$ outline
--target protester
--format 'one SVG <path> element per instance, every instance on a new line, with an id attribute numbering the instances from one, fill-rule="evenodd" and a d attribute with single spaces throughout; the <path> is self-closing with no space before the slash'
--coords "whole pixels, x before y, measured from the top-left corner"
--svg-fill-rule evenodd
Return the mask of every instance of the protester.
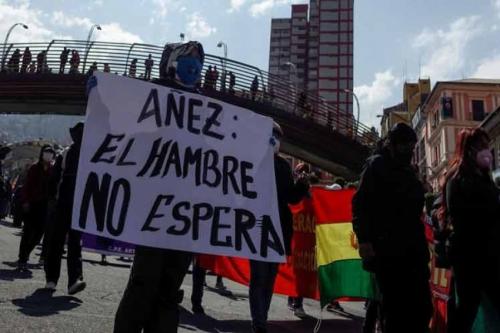
<path id="1" fill-rule="evenodd" d="M 145 77 L 143 77 L 147 80 L 150 80 L 151 78 L 151 72 L 154 65 L 154 61 L 151 54 L 149 54 L 148 58 L 144 61 L 145 69 Z"/>
<path id="2" fill-rule="evenodd" d="M 59 73 L 64 73 L 65 67 L 68 60 L 68 57 L 70 50 L 65 47 L 64 48 L 60 55 L 60 64 Z"/>
<path id="3" fill-rule="evenodd" d="M 256 74 L 251 84 L 250 90 L 251 92 L 251 96 L 252 100 L 254 100 L 256 99 L 256 95 L 258 91 L 259 87 L 259 82 L 258 77 Z"/>
<path id="4" fill-rule="evenodd" d="M 64 152 L 61 167 L 61 178 L 57 195 L 57 202 L 55 220 L 55 227 L 52 229 L 51 242 L 48 248 L 48 258 L 45 266 L 46 280 L 46 289 L 55 290 L 60 276 L 61 262 L 66 237 L 68 242 L 67 261 L 68 283 L 68 293 L 72 295 L 84 290 L 87 284 L 83 281 L 82 266 L 81 243 L 81 232 L 71 229 L 72 212 L 78 165 L 84 126 L 82 121 L 70 129 L 70 134 L 73 141 L 69 149 Z"/>
<path id="5" fill-rule="evenodd" d="M 485 131 L 479 128 L 474 130 L 465 129 L 460 132 L 456 153 L 447 177 L 446 185 L 443 192 L 442 218 L 441 223 L 443 228 L 451 228 L 449 257 L 451 263 L 457 298 L 457 303 L 455 311 L 449 322 L 448 332 L 470 332 L 477 314 L 482 294 L 492 306 L 498 315 L 500 315 L 500 215 L 499 191 L 496 187 L 490 175 L 493 157 L 489 148 L 489 138 Z"/>
<path id="6" fill-rule="evenodd" d="M 97 62 L 93 62 L 91 66 L 90 65 L 89 70 L 87 74 L 90 75 L 92 75 L 96 70 L 97 72 L 98 68 Z"/>
<path id="7" fill-rule="evenodd" d="M 217 88 L 217 84 L 219 76 L 219 73 L 217 69 L 217 66 L 214 66 L 214 68 L 212 72 L 212 87 L 215 91 Z"/>
<path id="8" fill-rule="evenodd" d="M 19 271 L 27 269 L 27 263 L 30 255 L 34 248 L 40 241 L 43 235 L 47 211 L 48 197 L 48 185 L 52 167 L 51 164 L 55 155 L 53 148 L 49 145 L 44 145 L 41 149 L 38 162 L 32 165 L 29 170 L 22 194 L 22 203 L 25 214 L 23 233 L 20 244 L 18 266 Z"/>
<path id="9" fill-rule="evenodd" d="M 359 241 L 359 251 L 365 269 L 374 273 L 382 296 L 383 316 L 387 333 L 399 332 L 418 333 L 427 332 L 432 312 L 432 308 L 429 281 L 429 251 L 421 218 L 424 204 L 424 190 L 411 164 L 413 153 L 417 138 L 412 128 L 403 123 L 398 123 L 390 131 L 386 142 L 380 153 L 375 155 L 368 160 L 362 174 L 359 188 L 353 199 L 353 227 Z M 402 296 L 406 304 L 411 304 L 411 309 L 401 304 Z"/>
<path id="10" fill-rule="evenodd" d="M 21 73 L 26 73 L 28 67 L 32 60 L 32 55 L 30 50 L 29 47 L 26 47 L 23 53 L 21 71 Z"/>
<path id="11" fill-rule="evenodd" d="M 104 67 L 103 72 L 108 73 L 112 72 L 111 71 L 110 67 L 108 63 L 104 63 Z"/>
<path id="12" fill-rule="evenodd" d="M 114 333 L 140 333 L 143 328 L 145 332 L 177 332 L 179 317 L 178 303 L 182 301 L 183 293 L 179 290 L 192 258 L 191 253 L 182 251 L 154 248 L 143 246 L 137 246 L 129 281 L 116 314 Z M 200 78 L 204 59 L 204 53 L 202 45 L 196 41 L 174 46 L 167 45 L 162 56 L 160 79 L 153 82 L 185 91 L 194 92 L 196 84 Z"/>
<path id="13" fill-rule="evenodd" d="M 281 225 L 286 254 L 290 256 L 291 250 L 291 240 L 293 232 L 293 224 L 291 211 L 288 205 L 297 203 L 308 194 L 308 190 L 309 186 L 304 177 L 300 177 L 294 182 L 291 168 L 287 161 L 282 157 L 278 155 L 280 144 L 280 140 L 283 135 L 281 128 L 275 122 L 271 140 L 274 145 L 275 159 L 275 172 L 279 211 Z M 256 260 L 250 260 L 250 280 L 249 297 L 253 332 L 260 333 L 267 332 L 267 317 L 273 293 L 274 284 L 278 269 L 278 263 L 263 262 Z"/>

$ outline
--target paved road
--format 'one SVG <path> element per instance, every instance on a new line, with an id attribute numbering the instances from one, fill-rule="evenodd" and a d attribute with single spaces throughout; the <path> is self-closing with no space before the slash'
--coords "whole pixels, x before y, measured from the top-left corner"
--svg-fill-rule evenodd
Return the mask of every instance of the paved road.
<path id="1" fill-rule="evenodd" d="M 51 295 L 42 289 L 45 283 L 43 270 L 37 263 L 40 250 L 36 249 L 30 259 L 30 272 L 21 274 L 15 271 L 15 265 L 20 237 L 20 229 L 13 228 L 9 222 L 0 222 L 0 332 L 44 332 L 62 332 L 66 333 L 79 332 L 112 332 L 114 315 L 129 275 L 130 263 L 121 261 L 116 258 L 109 259 L 110 265 L 104 266 L 99 264 L 100 256 L 92 253 L 84 253 L 84 274 L 88 285 L 86 290 L 74 297 L 67 295 L 66 269 L 64 260 L 58 290 Z M 203 300 L 206 312 L 205 316 L 192 314 L 190 301 L 191 285 L 191 275 L 187 275 L 183 285 L 186 296 L 182 304 L 181 324 L 179 332 L 250 332 L 250 320 L 247 287 L 225 280 L 226 285 L 231 293 L 221 294 L 211 288 L 207 289 Z M 269 331 L 283 333 L 312 332 L 320 313 L 318 301 L 305 300 L 305 310 L 312 317 L 303 321 L 297 318 L 287 309 L 285 296 L 274 296 L 269 317 Z M 323 320 L 320 332 L 341 332 L 352 333 L 361 331 L 362 316 L 364 312 L 360 303 L 343 303 L 344 308 L 353 316 L 341 316 L 323 311 Z M 215 277 L 207 276 L 207 284 L 212 287 L 215 283 Z"/>

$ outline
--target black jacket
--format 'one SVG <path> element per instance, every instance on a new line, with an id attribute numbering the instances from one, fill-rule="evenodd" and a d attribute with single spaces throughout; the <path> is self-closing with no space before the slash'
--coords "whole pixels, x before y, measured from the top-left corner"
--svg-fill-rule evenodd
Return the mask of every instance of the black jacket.
<path id="1" fill-rule="evenodd" d="M 287 256 L 291 253 L 291 240 L 293 233 L 293 221 L 291 212 L 288 205 L 297 203 L 307 195 L 309 186 L 304 182 L 294 182 L 291 168 L 289 164 L 285 159 L 278 155 L 275 155 L 275 172 L 279 209 L 281 226 L 283 233 L 283 239 Z"/>
<path id="2" fill-rule="evenodd" d="M 374 155 L 369 159 L 361 176 L 359 188 L 353 198 L 352 204 L 353 216 L 353 227 L 360 243 L 372 243 L 377 259 L 408 259 L 427 264 L 429 260 L 429 254 L 424 225 L 421 220 L 424 203 L 424 189 L 416 174 L 415 170 L 409 165 L 401 165 L 391 157 L 389 151 L 384 151 L 380 154 Z"/>
<path id="3" fill-rule="evenodd" d="M 470 174 L 468 175 L 458 175 L 452 178 L 447 182 L 446 189 L 446 196 L 447 212 L 454 230 L 454 234 L 451 240 L 452 251 L 459 255 L 464 254 L 475 257 L 479 259 L 492 254 L 498 255 L 500 248 L 498 244 L 500 240 L 499 234 L 500 220 L 499 192 L 491 179 L 488 175 Z"/>
<path id="4" fill-rule="evenodd" d="M 74 198 L 74 194 L 76 185 L 76 181 L 81 145 L 74 142 L 69 148 L 63 158 L 62 165 L 61 181 L 60 181 L 58 193 L 58 205 L 69 205 L 69 207 L 72 207 Z"/>

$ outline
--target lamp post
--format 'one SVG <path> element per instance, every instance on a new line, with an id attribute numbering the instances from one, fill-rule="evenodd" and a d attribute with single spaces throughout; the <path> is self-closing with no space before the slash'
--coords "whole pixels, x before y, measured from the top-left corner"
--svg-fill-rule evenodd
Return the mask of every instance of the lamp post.
<path id="1" fill-rule="evenodd" d="M 289 61 L 287 61 L 284 65 L 289 67 L 292 68 L 292 69 L 294 73 L 294 82 L 295 80 L 294 91 L 294 113 L 296 110 L 297 103 L 298 85 L 298 81 L 297 66 L 293 63 Z"/>
<path id="2" fill-rule="evenodd" d="M 26 24 L 20 23 L 14 23 L 9 29 L 6 35 L 4 42 L 2 56 L 2 60 L 1 69 L 3 72 L 6 58 L 6 46 L 10 35 L 13 29 L 17 26 L 22 26 L 24 29 L 28 29 L 28 27 Z"/>
<path id="3" fill-rule="evenodd" d="M 217 44 L 218 49 L 219 48 L 223 47 L 224 52 L 224 56 L 222 64 L 223 66 L 222 81 L 221 90 L 224 91 L 225 91 L 226 78 L 226 69 L 227 51 L 227 45 L 225 42 L 221 41 L 220 40 Z"/>
<path id="4" fill-rule="evenodd" d="M 357 106 L 357 117 L 356 126 L 355 135 L 357 138 L 358 133 L 360 118 L 360 107 L 359 100 L 357 96 L 354 92 L 353 90 L 348 89 L 344 89 L 344 92 L 351 94 L 354 96 Z"/>
<path id="5" fill-rule="evenodd" d="M 86 49 L 83 66 L 82 71 L 84 74 L 86 65 L 88 55 L 90 48 L 90 42 L 94 29 L 101 30 L 102 30 L 101 26 L 97 24 L 93 24 L 90 29 L 87 39 L 86 44 Z"/>

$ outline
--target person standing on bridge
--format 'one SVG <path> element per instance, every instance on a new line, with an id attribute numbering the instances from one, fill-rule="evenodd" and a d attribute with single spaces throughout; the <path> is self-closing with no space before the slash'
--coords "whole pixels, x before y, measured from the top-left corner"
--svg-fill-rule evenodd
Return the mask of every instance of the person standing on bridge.
<path id="1" fill-rule="evenodd" d="M 21 71 L 21 73 L 26 73 L 27 69 L 32 60 L 32 55 L 30 50 L 29 47 L 26 47 L 23 53 Z"/>
<path id="2" fill-rule="evenodd" d="M 25 221 L 23 229 L 23 233 L 20 244 L 18 265 L 18 269 L 22 271 L 27 269 L 27 263 L 30 255 L 34 248 L 40 241 L 44 233 L 49 195 L 49 180 L 52 170 L 52 162 L 55 156 L 55 150 L 49 145 L 44 145 L 41 150 L 38 162 L 34 164 L 30 167 L 22 193 L 21 197 L 22 206 L 25 213 Z"/>
<path id="3" fill-rule="evenodd" d="M 70 72 L 71 74 L 75 74 L 78 73 L 78 69 L 80 61 L 80 56 L 77 50 L 72 50 L 72 56 L 70 60 Z"/>
<path id="4" fill-rule="evenodd" d="M 253 101 L 255 101 L 257 92 L 258 92 L 259 86 L 259 80 L 257 75 L 256 74 L 251 84 L 250 90 L 251 92 L 251 97 Z"/>
<path id="5" fill-rule="evenodd" d="M 148 57 L 144 62 L 145 68 L 145 80 L 150 80 L 151 78 L 151 72 L 154 65 L 154 61 L 152 58 L 152 54 L 150 53 Z"/>
<path id="6" fill-rule="evenodd" d="M 233 72 L 231 70 L 229 73 L 229 93 L 233 95 L 235 94 L 235 89 L 234 89 L 236 82 L 236 78 Z"/>
<path id="7" fill-rule="evenodd" d="M 36 71 L 38 74 L 43 72 L 44 64 L 45 60 L 45 56 L 44 51 L 40 51 L 37 55 L 37 64 Z"/>
<path id="8" fill-rule="evenodd" d="M 64 73 L 65 67 L 67 63 L 70 50 L 65 47 L 64 48 L 60 55 L 60 64 L 59 73 Z"/>
<path id="9" fill-rule="evenodd" d="M 19 49 L 16 49 L 13 53 L 8 63 L 9 71 L 12 72 L 18 73 L 19 71 L 19 65 L 21 56 L 20 51 Z"/>
<path id="10" fill-rule="evenodd" d="M 423 223 L 421 219 L 424 205 L 424 189 L 411 163 L 417 137 L 413 129 L 404 123 L 398 123 L 390 131 L 381 152 L 369 158 L 361 176 L 359 187 L 352 200 L 353 227 L 359 242 L 359 251 L 365 270 L 374 272 L 382 298 L 382 306 L 386 333 L 421 333 L 428 332 L 432 309 L 429 281 L 430 276 L 429 265 L 429 251 Z M 411 309 L 400 304 L 402 295 L 406 304 L 412 304 Z"/>
<path id="11" fill-rule="evenodd" d="M 110 67 L 108 63 L 104 63 L 104 67 L 103 72 L 108 73 L 112 72 L 111 71 Z"/>
<path id="12" fill-rule="evenodd" d="M 279 156 L 280 141 L 283 135 L 283 131 L 276 122 L 273 127 L 271 142 L 274 148 L 275 157 L 274 162 L 279 213 L 286 255 L 291 255 L 291 241 L 293 233 L 293 225 L 292 214 L 288 205 L 297 203 L 308 195 L 309 188 L 309 184 L 303 175 L 299 176 L 296 182 L 294 181 L 291 168 L 287 161 L 283 157 Z M 279 264 L 254 260 L 250 260 L 250 276 L 249 299 L 252 321 L 252 329 L 254 333 L 263 333 L 267 332 L 267 319 L 273 293 L 274 285 L 278 270 Z"/>
<path id="13" fill-rule="evenodd" d="M 135 78 L 136 77 L 137 63 L 138 60 L 135 57 L 131 62 L 130 66 L 129 67 L 129 77 Z"/>
<path id="14" fill-rule="evenodd" d="M 115 316 L 114 333 L 140 333 L 144 328 L 144 332 L 161 332 L 176 333 L 179 320 L 179 308 L 178 303 L 182 302 L 183 293 L 180 289 L 192 259 L 192 254 L 184 251 L 137 246 L 128 284 Z M 161 63 L 160 79 L 153 81 L 154 83 L 190 92 L 196 92 L 196 85 L 201 76 L 204 59 L 204 53 L 202 45 L 196 41 L 173 46 L 167 45 L 163 53 Z"/>

